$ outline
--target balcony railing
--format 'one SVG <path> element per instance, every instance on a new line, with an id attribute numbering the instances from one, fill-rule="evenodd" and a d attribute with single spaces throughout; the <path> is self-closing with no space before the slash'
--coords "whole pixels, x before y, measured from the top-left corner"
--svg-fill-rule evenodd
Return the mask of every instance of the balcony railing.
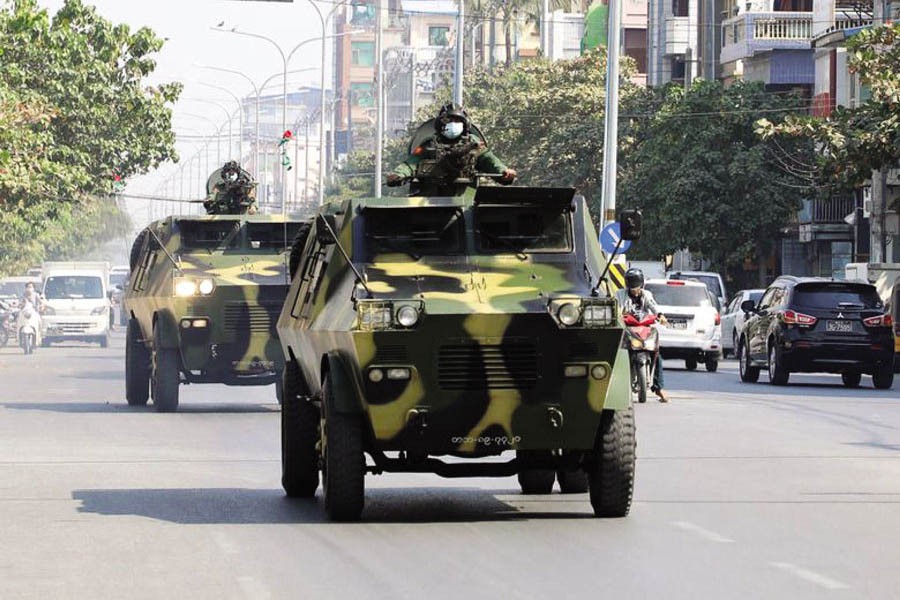
<path id="1" fill-rule="evenodd" d="M 757 52 L 784 49 L 809 49 L 813 28 L 813 17 L 811 12 L 747 12 L 723 21 L 722 26 L 722 41 L 721 62 L 726 63 L 753 56 Z"/>
<path id="2" fill-rule="evenodd" d="M 830 200 L 812 200 L 804 201 L 803 207 L 798 214 L 798 222 L 802 224 L 810 223 L 815 224 L 845 224 L 844 219 L 855 210 L 855 198 L 838 198 Z"/>

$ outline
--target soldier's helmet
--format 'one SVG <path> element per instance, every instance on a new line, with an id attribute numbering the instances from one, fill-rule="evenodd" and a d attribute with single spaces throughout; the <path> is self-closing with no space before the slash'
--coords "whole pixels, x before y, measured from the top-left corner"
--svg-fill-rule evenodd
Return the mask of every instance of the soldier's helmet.
<path id="1" fill-rule="evenodd" d="M 453 103 L 448 103 L 441 107 L 437 117 L 434 121 L 434 126 L 436 133 L 449 137 L 451 137 L 446 135 L 446 127 L 453 122 L 462 122 L 462 128 L 461 135 L 469 134 L 470 124 L 469 117 L 467 111 L 460 105 Z M 459 134 L 453 137 L 459 137 Z"/>

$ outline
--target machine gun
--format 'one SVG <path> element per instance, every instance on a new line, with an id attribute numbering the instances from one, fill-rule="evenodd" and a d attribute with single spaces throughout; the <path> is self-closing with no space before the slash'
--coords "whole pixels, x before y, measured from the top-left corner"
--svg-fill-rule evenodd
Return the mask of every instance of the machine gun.
<path id="1" fill-rule="evenodd" d="M 203 205 L 209 215 L 222 214 L 256 214 L 256 202 L 255 191 L 257 184 L 249 172 L 241 168 L 237 161 L 229 161 L 221 168 L 213 172 L 207 180 L 207 199 L 203 201 Z"/>

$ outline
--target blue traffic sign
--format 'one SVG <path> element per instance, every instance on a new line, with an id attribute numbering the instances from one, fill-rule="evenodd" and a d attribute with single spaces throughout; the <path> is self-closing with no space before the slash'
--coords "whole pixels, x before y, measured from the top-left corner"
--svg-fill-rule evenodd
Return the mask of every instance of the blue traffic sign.
<path id="1" fill-rule="evenodd" d="M 620 224 L 616 221 L 605 226 L 601 231 L 599 235 L 599 240 L 602 250 L 608 253 L 614 252 L 621 239 L 620 234 Z M 628 251 L 632 244 L 631 240 L 623 240 L 617 252 L 624 253 Z"/>

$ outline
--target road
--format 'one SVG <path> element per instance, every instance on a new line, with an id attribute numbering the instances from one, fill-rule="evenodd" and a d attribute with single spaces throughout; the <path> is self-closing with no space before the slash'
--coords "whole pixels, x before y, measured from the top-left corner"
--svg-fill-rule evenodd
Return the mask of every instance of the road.
<path id="1" fill-rule="evenodd" d="M 176 415 L 126 407 L 124 400 L 123 339 L 118 332 L 108 350 L 80 344 L 42 349 L 29 358 L 10 347 L 0 352 L 0 598 L 543 598 L 552 597 L 691 598 L 896 598 L 900 587 L 900 390 L 874 391 L 867 376 L 862 389 L 846 390 L 834 376 L 794 376 L 788 388 L 739 383 L 734 361 L 726 361 L 716 374 L 680 370 L 672 360 L 666 379 L 673 402 L 637 406 L 638 460 L 634 506 L 628 519 L 593 519 L 586 495 L 520 496 L 515 478 L 446 480 L 426 475 L 389 475 L 367 478 L 367 506 L 362 524 L 326 523 L 320 500 L 288 501 L 281 492 L 277 408 L 271 388 L 183 387 L 182 406 Z"/>

